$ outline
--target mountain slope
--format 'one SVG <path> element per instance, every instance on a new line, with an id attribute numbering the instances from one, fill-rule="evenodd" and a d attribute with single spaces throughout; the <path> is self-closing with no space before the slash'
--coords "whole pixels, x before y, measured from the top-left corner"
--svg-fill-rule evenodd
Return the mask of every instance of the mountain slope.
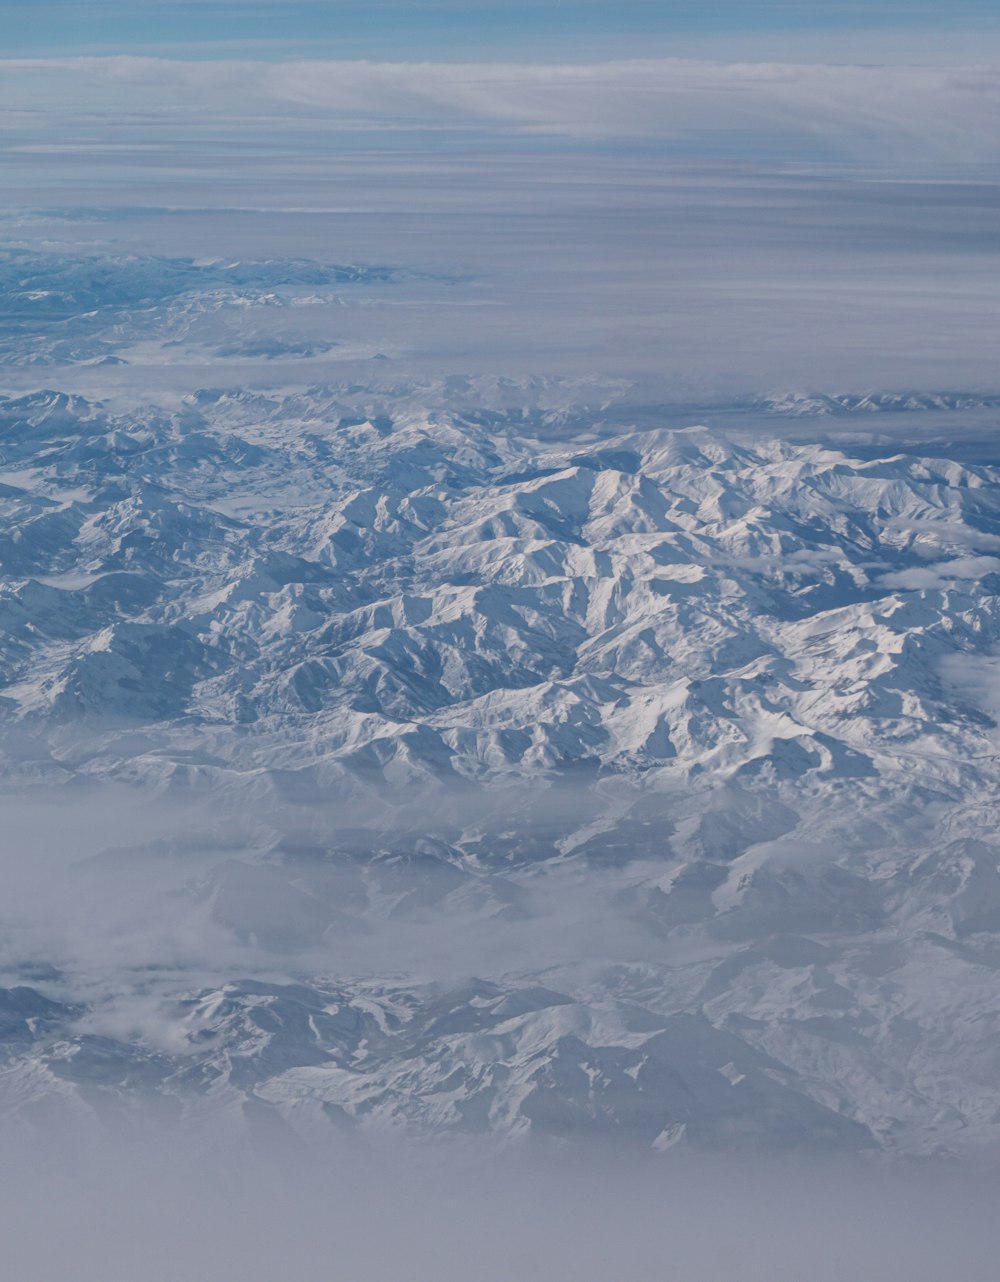
<path id="1" fill-rule="evenodd" d="M 68 1090 L 77 1102 L 153 1091 L 183 1109 L 204 1091 L 301 1121 L 555 1137 L 608 1132 L 645 1147 L 800 1144 L 924 1153 L 996 1145 L 994 991 L 1000 907 L 996 644 L 1000 641 L 1000 471 L 912 453 L 860 458 L 841 448 L 705 430 L 546 431 L 524 418 L 423 411 L 357 414 L 318 390 L 293 396 L 212 393 L 126 416 L 63 394 L 37 394 L 0 405 L 0 649 L 5 787 L 123 785 L 213 814 L 194 837 L 134 843 L 77 864 L 70 875 L 94 920 L 126 949 L 114 995 L 100 986 L 108 964 L 71 941 L 6 956 L 11 1008 L 39 1007 L 5 1042 L 13 1106 Z M 173 969 L 151 986 L 137 936 L 148 919 Z M 122 982 L 147 1013 L 121 1016 Z M 182 964 L 197 938 L 212 964 Z M 49 980 L 31 980 L 27 962 L 55 966 Z"/>

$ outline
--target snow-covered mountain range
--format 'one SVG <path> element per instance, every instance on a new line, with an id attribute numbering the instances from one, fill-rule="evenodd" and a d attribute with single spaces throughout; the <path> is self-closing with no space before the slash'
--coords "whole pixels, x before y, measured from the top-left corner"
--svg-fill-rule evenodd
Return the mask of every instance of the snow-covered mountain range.
<path id="1" fill-rule="evenodd" d="M 134 412 L 63 393 L 34 393 L 0 402 L 0 668 L 4 789 L 22 805 L 36 795 L 99 830 L 92 800 L 114 786 L 185 819 L 184 832 L 112 842 L 62 873 L 61 936 L 42 940 L 27 909 L 14 911 L 4 956 L 3 1096 L 12 1126 L 45 1105 L 80 1121 L 152 1095 L 180 1115 L 280 1123 L 306 1140 L 356 1130 L 556 1137 L 604 1135 L 656 1152 L 673 1146 L 830 1148 L 908 1154 L 995 1152 L 1000 1144 L 1000 1017 L 995 1000 L 1000 922 L 1000 467 L 912 449 L 875 451 L 803 440 L 801 418 L 907 408 L 907 398 L 775 398 L 770 419 L 795 418 L 796 433 L 630 424 L 613 413 L 524 415 L 317 389 L 284 393 L 206 392 Z"/>

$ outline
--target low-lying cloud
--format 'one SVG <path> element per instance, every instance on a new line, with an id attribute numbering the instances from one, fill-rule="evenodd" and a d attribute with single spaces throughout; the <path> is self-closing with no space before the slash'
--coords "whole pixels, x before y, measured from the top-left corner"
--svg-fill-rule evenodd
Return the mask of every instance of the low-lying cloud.
<path id="1" fill-rule="evenodd" d="M 310 1165 L 272 1145 L 265 1155 L 205 1147 L 199 1155 L 178 1147 L 166 1129 L 150 1147 L 134 1148 L 105 1139 L 76 1161 L 36 1151 L 11 1180 L 0 1215 L 7 1266 L 20 1282 L 46 1282 L 69 1275 L 79 1282 L 257 1282 L 282 1276 L 302 1282 L 407 1279 L 417 1282 L 576 1280 L 580 1282 L 652 1282 L 676 1278 L 689 1282 L 840 1282 L 845 1278 L 934 1282 L 941 1277 L 986 1278 L 997 1247 L 992 1182 L 909 1176 L 889 1178 L 859 1168 L 680 1161 L 624 1167 L 608 1154 L 590 1165 L 514 1157 L 490 1165 L 389 1149 L 373 1161 L 346 1147 L 328 1163 Z"/>

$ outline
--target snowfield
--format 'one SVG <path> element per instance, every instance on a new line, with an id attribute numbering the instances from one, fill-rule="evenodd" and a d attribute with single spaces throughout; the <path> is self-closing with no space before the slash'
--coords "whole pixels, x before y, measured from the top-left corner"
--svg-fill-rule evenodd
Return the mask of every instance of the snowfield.
<path id="1" fill-rule="evenodd" d="M 770 422 L 796 419 L 797 434 L 630 425 L 607 406 L 583 414 L 472 412 L 416 390 L 395 398 L 319 389 L 281 393 L 209 391 L 134 412 L 63 393 L 33 393 L 0 402 L 0 661 L 3 783 L 12 816 L 44 803 L 65 827 L 46 843 L 15 823 L 9 837 L 41 879 L 5 910 L 2 1101 L 11 1128 L 54 1110 L 76 1127 L 154 1095 L 168 1111 L 234 1131 L 278 1122 L 312 1144 L 353 1131 L 565 1141 L 599 1135 L 657 1153 L 678 1146 L 996 1155 L 1000 1025 L 995 996 L 1000 953 L 1000 467 L 950 456 L 803 440 L 802 419 L 927 407 L 902 397 L 773 401 Z M 138 798 L 149 814 L 125 840 L 104 836 L 103 796 Z"/>

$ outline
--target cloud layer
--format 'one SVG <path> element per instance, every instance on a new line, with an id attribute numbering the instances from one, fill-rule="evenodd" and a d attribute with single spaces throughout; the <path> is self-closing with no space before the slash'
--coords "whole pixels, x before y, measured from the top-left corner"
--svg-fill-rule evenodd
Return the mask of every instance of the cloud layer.
<path id="1" fill-rule="evenodd" d="M 1000 67 L 836 66 L 659 59 L 570 64 L 182 61 L 153 58 L 114 57 L 8 61 L 0 65 L 0 111 L 9 129 L 58 134 L 72 124 L 116 123 L 119 130 L 157 134 L 191 125 L 237 135 L 293 128 L 302 130 L 437 131 L 596 142 L 638 140 L 733 153 L 833 157 L 905 162 L 986 161 L 1000 159 Z"/>

